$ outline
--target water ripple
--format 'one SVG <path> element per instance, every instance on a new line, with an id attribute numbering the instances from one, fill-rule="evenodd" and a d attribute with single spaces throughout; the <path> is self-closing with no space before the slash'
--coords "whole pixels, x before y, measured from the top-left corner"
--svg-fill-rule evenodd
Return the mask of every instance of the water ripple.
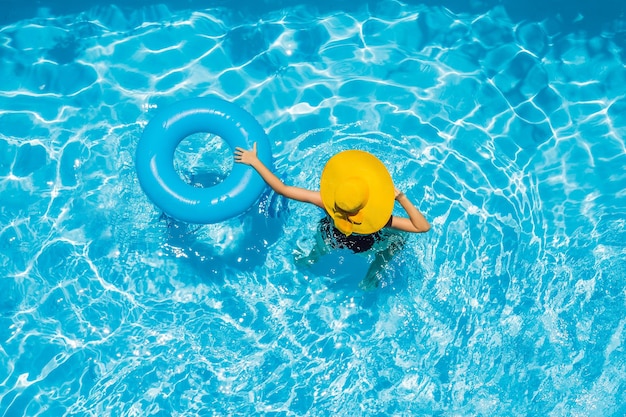
<path id="1" fill-rule="evenodd" d="M 625 245 L 626 75 L 615 24 L 598 36 L 567 30 L 557 17 L 514 24 L 501 6 L 480 14 L 388 1 L 348 12 L 320 12 L 303 5 L 255 16 L 225 8 L 172 12 L 164 5 L 128 10 L 100 5 L 80 15 L 37 18 L 0 27 L 0 247 L 0 387 L 1 415 L 319 415 L 394 415 L 402 412 L 417 415 L 616 415 L 623 411 Z M 366 293 L 358 289 L 368 261 L 340 251 L 311 269 L 295 265 L 293 252 L 310 249 L 320 211 L 266 193 L 251 212 L 218 225 L 183 225 L 161 215 L 139 190 L 132 155 L 143 128 L 159 108 L 185 97 L 219 95 L 251 111 L 271 136 L 277 175 L 297 185 L 316 189 L 324 162 L 339 150 L 355 148 L 372 151 L 386 163 L 397 185 L 422 209 L 434 227 L 428 234 L 412 237 L 386 268 L 378 290 Z M 188 139 L 176 154 L 176 167 L 184 178 L 207 185 L 227 174 L 233 163 L 222 140 L 202 135 Z M 218 151 L 206 153 L 205 140 Z"/>

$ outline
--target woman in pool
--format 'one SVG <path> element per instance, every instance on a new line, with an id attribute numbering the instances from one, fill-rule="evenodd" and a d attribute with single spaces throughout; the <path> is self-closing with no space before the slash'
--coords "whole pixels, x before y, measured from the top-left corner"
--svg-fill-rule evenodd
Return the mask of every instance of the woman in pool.
<path id="1" fill-rule="evenodd" d="M 320 179 L 320 191 L 310 190 L 285 184 L 258 159 L 255 142 L 251 151 L 236 147 L 235 154 L 235 161 L 249 165 L 255 169 L 272 189 L 277 193 L 291 199 L 316 205 L 324 210 L 327 215 L 320 223 L 320 235 L 322 239 L 308 256 L 300 259 L 301 262 L 314 263 L 318 257 L 335 248 L 347 248 L 358 254 L 376 248 L 376 256 L 361 286 L 370 287 L 378 283 L 380 269 L 403 245 L 404 239 L 397 233 L 389 233 L 389 229 L 417 233 L 427 232 L 430 228 L 429 222 L 407 197 L 395 187 L 390 175 L 382 162 L 374 156 L 366 152 L 358 150 L 347 150 L 334 155 L 325 166 Z M 409 217 L 392 216 L 394 201 L 398 201 Z"/>

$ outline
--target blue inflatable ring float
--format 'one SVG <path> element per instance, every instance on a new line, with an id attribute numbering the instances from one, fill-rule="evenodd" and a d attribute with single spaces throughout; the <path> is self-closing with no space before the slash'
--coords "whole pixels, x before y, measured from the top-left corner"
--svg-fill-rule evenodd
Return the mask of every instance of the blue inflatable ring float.
<path id="1" fill-rule="evenodd" d="M 245 212 L 257 201 L 267 185 L 253 168 L 244 164 L 234 163 L 231 172 L 221 183 L 205 188 L 195 187 L 185 182 L 174 169 L 174 156 L 176 148 L 183 139 L 194 133 L 205 132 L 217 135 L 230 145 L 234 152 L 235 146 L 250 150 L 256 141 L 258 158 L 268 167 L 272 166 L 271 146 L 264 130 L 252 115 L 233 103 L 218 98 L 197 98 L 178 102 L 161 111 L 148 123 L 138 144 L 136 152 L 136 169 L 140 185 L 151 201 L 168 215 L 182 221 L 193 223 L 217 223 Z"/>

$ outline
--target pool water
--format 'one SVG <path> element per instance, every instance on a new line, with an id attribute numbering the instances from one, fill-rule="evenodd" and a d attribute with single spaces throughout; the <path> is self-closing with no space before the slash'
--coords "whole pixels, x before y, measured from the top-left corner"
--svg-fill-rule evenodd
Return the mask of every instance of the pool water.
<path id="1" fill-rule="evenodd" d="M 83 10 L 42 7 L 24 15 L 15 1 L 0 30 L 0 416 L 208 416 L 247 415 L 305 416 L 626 416 L 626 139 L 626 19 L 623 5 L 607 1 L 600 16 L 583 7 L 573 11 L 529 6 L 528 13 L 503 2 L 456 8 L 429 2 L 384 1 L 353 4 L 260 2 L 258 7 L 148 5 L 122 7 L 86 2 Z M 387 264 L 378 288 L 367 292 L 358 287 L 371 259 L 338 250 L 313 266 L 299 266 L 294 257 L 311 249 L 320 211 L 266 192 L 248 213 L 217 225 L 189 225 L 164 217 L 140 190 L 134 168 L 134 152 L 144 127 L 159 109 L 180 99 L 215 95 L 239 104 L 256 117 L 271 138 L 276 174 L 291 184 L 316 189 L 324 162 L 338 151 L 354 148 L 372 152 L 386 163 L 398 187 L 407 193 L 433 225 L 430 233 L 408 236 L 405 247 Z M 187 180 L 207 187 L 225 177 L 233 165 L 222 139 L 199 134 L 185 140 L 176 154 L 176 167 Z"/>

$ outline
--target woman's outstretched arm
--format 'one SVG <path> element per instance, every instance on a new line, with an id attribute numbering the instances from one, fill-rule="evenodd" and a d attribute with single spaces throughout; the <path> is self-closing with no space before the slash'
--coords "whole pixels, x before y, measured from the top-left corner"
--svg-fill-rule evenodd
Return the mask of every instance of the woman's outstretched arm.
<path id="1" fill-rule="evenodd" d="M 392 228 L 409 232 L 421 233 L 429 231 L 431 227 L 430 224 L 423 215 L 408 198 L 407 196 L 396 188 L 395 191 L 395 200 L 399 202 L 410 218 L 407 218 L 394 216 L 391 225 Z"/>
<path id="2" fill-rule="evenodd" d="M 268 168 L 264 165 L 257 155 L 257 146 L 255 141 L 252 150 L 248 150 L 238 147 L 235 150 L 235 161 L 241 163 L 251 166 L 259 173 L 264 180 L 275 192 L 288 198 L 313 204 L 324 209 L 324 206 L 319 191 L 315 191 L 293 186 L 289 186 L 285 184 Z"/>

